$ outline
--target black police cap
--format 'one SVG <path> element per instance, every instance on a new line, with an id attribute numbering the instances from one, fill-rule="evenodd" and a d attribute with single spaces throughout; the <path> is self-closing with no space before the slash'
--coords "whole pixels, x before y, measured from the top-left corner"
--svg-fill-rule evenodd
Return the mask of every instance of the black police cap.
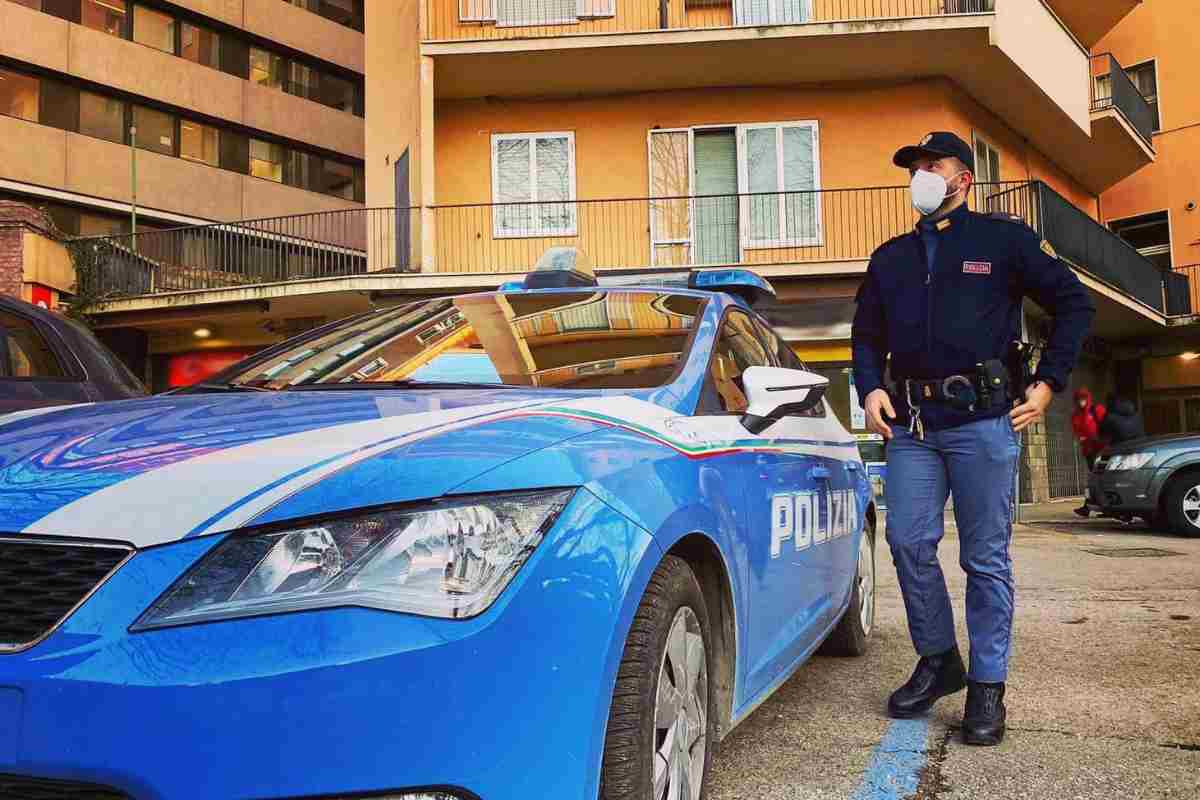
<path id="1" fill-rule="evenodd" d="M 952 132 L 936 131 L 926 135 L 918 145 L 901 147 L 894 156 L 893 161 L 896 166 L 908 169 L 915 160 L 921 157 L 937 158 L 951 156 L 959 159 L 975 175 L 975 168 L 973 150 L 966 142 Z"/>

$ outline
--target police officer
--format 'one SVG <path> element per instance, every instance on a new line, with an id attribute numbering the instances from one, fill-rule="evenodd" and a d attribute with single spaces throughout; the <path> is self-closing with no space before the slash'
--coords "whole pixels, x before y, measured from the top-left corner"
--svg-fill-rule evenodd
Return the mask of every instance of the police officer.
<path id="1" fill-rule="evenodd" d="M 1020 431 L 1041 418 L 1055 393 L 1064 390 L 1095 311 L 1084 287 L 1048 244 L 1016 216 L 970 212 L 965 201 L 974 179 L 973 149 L 952 132 L 936 132 L 894 154 L 894 164 L 910 172 L 912 203 L 921 216 L 913 231 L 886 242 L 873 254 L 858 296 L 852 336 L 854 376 L 871 430 L 885 436 L 887 443 L 887 534 L 919 660 L 912 677 L 889 697 L 889 715 L 903 719 L 926 712 L 939 698 L 968 688 L 961 734 L 967 744 L 997 745 L 1005 735 L 1005 686 L 1010 652 L 1014 594 L 1009 546 Z M 952 493 L 960 546 L 960 565 L 967 575 L 966 615 L 970 644 L 970 670 L 965 669 L 957 645 L 951 604 L 937 556 L 947 495 Z M 1055 318 L 1052 333 L 1028 386 L 1022 386 L 1005 358 L 1020 334 L 1021 304 L 1028 295 Z M 885 364 L 892 380 L 885 385 Z"/>

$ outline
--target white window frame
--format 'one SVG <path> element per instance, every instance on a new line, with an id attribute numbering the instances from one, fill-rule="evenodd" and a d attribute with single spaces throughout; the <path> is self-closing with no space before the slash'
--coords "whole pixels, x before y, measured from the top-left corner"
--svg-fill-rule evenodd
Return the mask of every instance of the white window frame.
<path id="1" fill-rule="evenodd" d="M 659 134 L 686 133 L 688 137 L 687 191 L 688 215 L 688 237 L 684 239 L 657 239 L 655 205 L 656 198 L 652 197 L 649 203 L 650 219 L 650 262 L 652 266 L 657 265 L 657 247 L 661 245 L 687 245 L 689 263 L 695 263 L 695 225 L 694 150 L 695 128 L 655 128 L 648 131 L 647 135 L 649 188 L 653 191 L 654 181 L 654 135 Z"/>
<path id="2" fill-rule="evenodd" d="M 739 194 L 743 196 L 740 204 L 741 208 L 740 233 L 743 251 L 771 249 L 790 247 L 815 247 L 824 245 L 820 163 L 820 149 L 819 124 L 817 120 L 794 121 L 741 124 L 737 126 L 738 166 Z M 778 237 L 771 239 L 754 239 L 751 235 L 749 185 L 747 135 L 750 130 L 774 129 L 776 133 L 777 180 L 782 181 L 784 176 L 783 128 L 807 128 L 811 129 L 813 148 L 813 175 L 814 187 L 810 190 L 817 199 L 814 208 L 815 237 L 788 238 L 787 233 L 785 190 L 777 188 L 779 215 Z"/>
<path id="3" fill-rule="evenodd" d="M 813 0 L 803 0 L 805 21 L 801 22 L 790 22 L 742 23 L 736 21 L 742 17 L 742 9 L 748 0 L 734 0 L 733 15 L 734 25 L 744 27 L 759 27 L 765 25 L 780 25 L 778 26 L 809 24 L 813 22 L 814 15 Z M 771 18 L 775 18 L 778 14 L 780 0 L 768 0 Z"/>
<path id="4" fill-rule="evenodd" d="M 564 21 L 509 22 L 499 27 L 510 27 L 565 24 L 574 24 L 581 20 L 612 18 L 616 16 L 616 0 L 576 0 L 576 18 Z M 486 22 L 499 23 L 496 8 L 497 0 L 459 0 L 459 22 Z"/>
<path id="5" fill-rule="evenodd" d="M 1129 71 L 1152 63 L 1154 70 L 1156 87 L 1155 98 L 1155 104 L 1157 111 L 1157 127 L 1150 132 L 1152 136 L 1159 134 L 1163 131 L 1163 114 L 1161 78 L 1161 72 L 1158 67 L 1157 57 L 1150 57 L 1127 67 L 1122 67 L 1128 77 Z"/>
<path id="6" fill-rule="evenodd" d="M 973 173 L 973 179 L 979 183 L 1001 183 L 1000 175 L 990 176 L 990 179 L 986 181 L 981 178 L 979 172 L 978 155 L 979 143 L 996 154 L 996 159 L 998 167 L 1001 165 L 1001 151 L 977 131 L 972 131 L 972 155 L 976 162 L 976 167 Z M 988 168 L 990 171 L 990 162 Z"/>
<path id="7" fill-rule="evenodd" d="M 1153 255 L 1167 254 L 1171 264 L 1171 269 L 1175 268 L 1174 249 L 1175 240 L 1174 235 L 1172 214 L 1170 208 L 1156 208 L 1139 213 L 1106 220 L 1104 225 L 1112 235 L 1122 238 L 1117 230 L 1113 229 L 1113 223 L 1120 223 L 1134 218 L 1148 216 L 1156 214 L 1166 214 L 1168 241 L 1165 245 L 1157 245 L 1141 248 L 1133 248 L 1141 255 L 1148 258 Z M 1146 227 L 1146 224 L 1130 227 Z"/>
<path id="8" fill-rule="evenodd" d="M 576 186 L 576 155 L 574 133 L 570 131 L 493 134 L 491 140 L 492 195 L 493 211 L 493 239 L 577 237 L 578 217 Z M 497 200 L 496 193 L 499 182 L 498 144 L 503 141 L 529 140 L 530 174 L 530 200 L 523 203 L 534 204 L 541 202 L 537 196 L 536 142 L 540 139 L 556 139 L 565 138 L 568 145 L 568 199 L 563 201 L 546 201 L 567 203 L 570 210 L 570 224 L 562 228 L 543 228 L 539 227 L 501 232 L 501 206 L 510 205 Z"/>

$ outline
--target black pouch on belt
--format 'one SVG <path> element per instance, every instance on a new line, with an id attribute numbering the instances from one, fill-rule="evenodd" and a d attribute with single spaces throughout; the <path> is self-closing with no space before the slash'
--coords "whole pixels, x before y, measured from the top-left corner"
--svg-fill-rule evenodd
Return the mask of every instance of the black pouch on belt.
<path id="1" fill-rule="evenodd" d="M 980 409 L 985 410 L 992 409 L 1008 403 L 1010 399 L 1010 374 L 1007 363 L 1000 359 L 991 359 L 977 365 L 980 395 Z"/>

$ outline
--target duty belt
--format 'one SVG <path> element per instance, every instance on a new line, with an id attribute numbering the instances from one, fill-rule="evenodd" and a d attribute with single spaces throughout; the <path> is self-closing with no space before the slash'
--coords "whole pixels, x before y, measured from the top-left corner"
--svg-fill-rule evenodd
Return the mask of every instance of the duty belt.
<path id="1" fill-rule="evenodd" d="M 940 378 L 906 378 L 898 380 L 894 392 L 903 398 L 909 412 L 909 433 L 924 439 L 924 428 L 921 419 L 921 403 L 925 401 L 943 402 L 960 411 L 974 412 L 978 409 L 989 409 L 1008 401 L 1009 380 L 1003 365 L 998 359 L 979 363 L 974 374 L 956 374 Z"/>

